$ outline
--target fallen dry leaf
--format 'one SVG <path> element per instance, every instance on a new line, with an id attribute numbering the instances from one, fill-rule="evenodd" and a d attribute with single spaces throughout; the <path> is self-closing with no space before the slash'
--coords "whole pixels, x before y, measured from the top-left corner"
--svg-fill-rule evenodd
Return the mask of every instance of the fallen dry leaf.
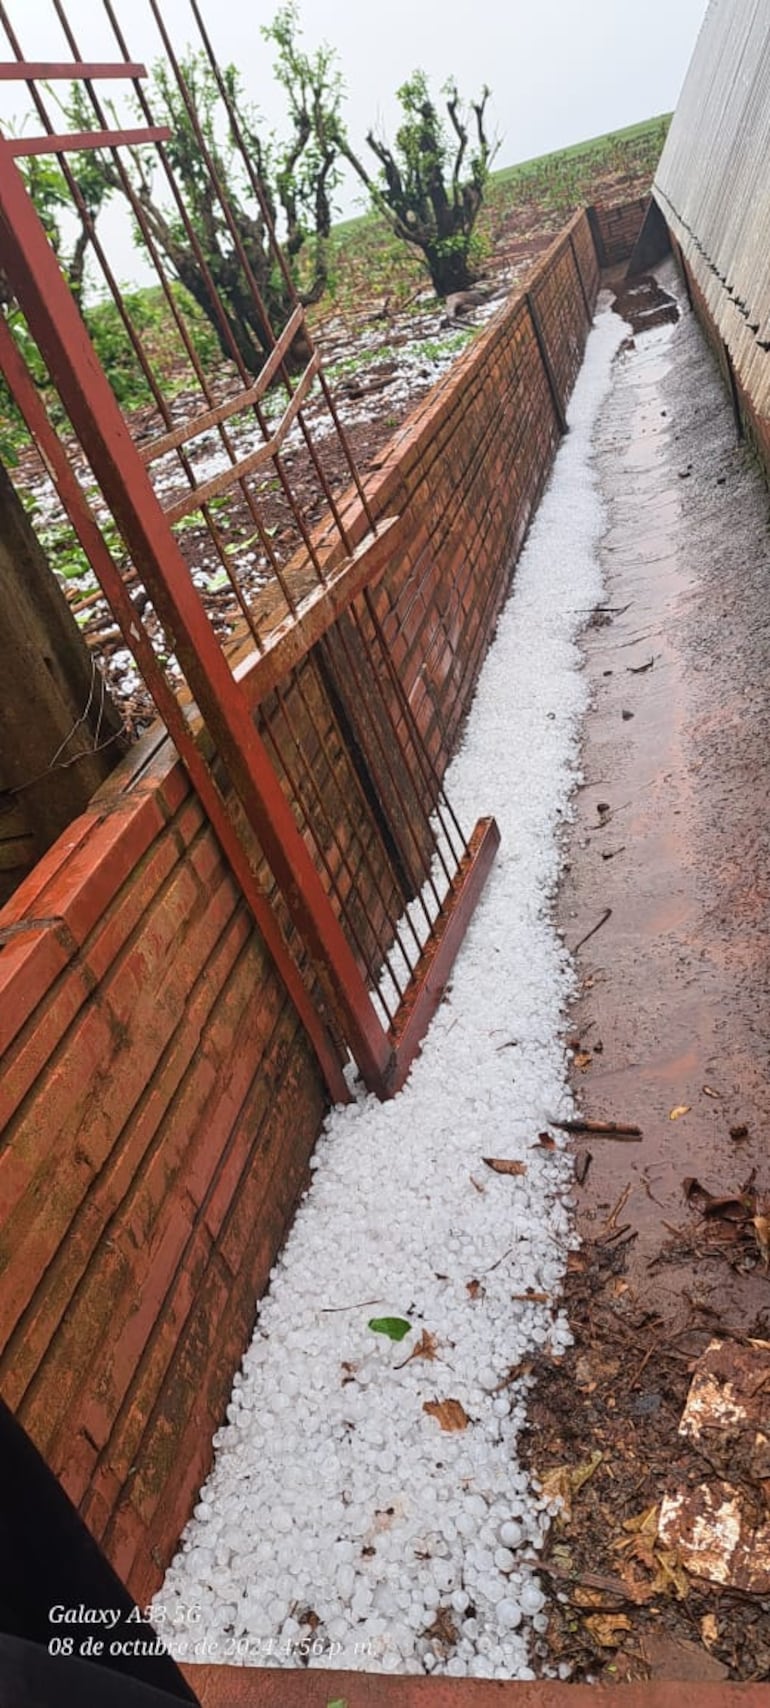
<path id="1" fill-rule="evenodd" d="M 683 1189 L 688 1203 L 693 1203 L 704 1217 L 737 1222 L 746 1222 L 751 1218 L 756 1206 L 756 1198 L 752 1191 L 752 1178 L 735 1193 L 720 1196 L 712 1194 L 696 1177 L 686 1177 L 683 1182 Z"/>
<path id="2" fill-rule="evenodd" d="M 625 1614 L 601 1614 L 597 1613 L 589 1616 L 584 1620 L 584 1624 L 601 1647 L 612 1648 L 618 1648 L 623 1633 L 629 1632 L 633 1629 L 631 1621 Z"/>
<path id="3" fill-rule="evenodd" d="M 541 1474 L 540 1479 L 543 1494 L 547 1500 L 559 1500 L 562 1510 L 560 1516 L 561 1522 L 568 1523 L 571 1519 L 573 1498 L 593 1475 L 603 1459 L 603 1453 L 597 1450 L 589 1460 L 576 1466 L 564 1465 L 553 1467 Z"/>
<path id="4" fill-rule="evenodd" d="M 444 1606 L 438 1606 L 433 1622 L 426 1630 L 424 1634 L 446 1650 L 451 1649 L 456 1644 L 458 1632 L 451 1608 Z"/>
<path id="5" fill-rule="evenodd" d="M 574 1066 L 581 1072 L 586 1072 L 592 1064 L 593 1058 L 591 1052 L 579 1052 L 574 1055 Z"/>
<path id="6" fill-rule="evenodd" d="M 689 1593 L 689 1579 L 677 1551 L 658 1547 L 654 1550 L 653 1563 L 655 1574 L 650 1590 L 653 1595 L 673 1594 L 677 1600 L 685 1600 Z"/>
<path id="7" fill-rule="evenodd" d="M 465 1430 L 471 1421 L 460 1402 L 452 1398 L 443 1400 L 437 1400 L 424 1402 L 423 1407 L 424 1412 L 436 1418 L 442 1430 L 448 1432 L 454 1432 Z"/>
<path id="8" fill-rule="evenodd" d="M 501 1393 L 515 1381 L 531 1373 L 533 1366 L 531 1361 L 521 1360 L 515 1365 L 510 1366 L 507 1375 L 490 1391 L 495 1394 Z"/>
<path id="9" fill-rule="evenodd" d="M 419 1341 L 404 1361 L 394 1368 L 401 1369 L 412 1361 L 419 1359 L 433 1360 L 437 1357 L 438 1338 L 428 1330 L 424 1329 Z"/>
<path id="10" fill-rule="evenodd" d="M 653 1504 L 638 1514 L 624 1522 L 623 1529 L 631 1534 L 647 1534 L 657 1536 L 659 1510 L 658 1504 Z M 623 1547 L 628 1545 L 621 1540 L 614 1547 Z"/>
<path id="11" fill-rule="evenodd" d="M 537 1147 L 549 1151 L 553 1151 L 557 1148 L 555 1138 L 546 1132 L 541 1132 L 538 1136 Z"/>
<path id="12" fill-rule="evenodd" d="M 700 1625 L 702 1640 L 706 1647 L 710 1648 L 718 1641 L 719 1633 L 717 1618 L 712 1612 L 703 1616 Z"/>
<path id="13" fill-rule="evenodd" d="M 687 1105 L 677 1105 L 669 1112 L 669 1119 L 673 1121 L 678 1119 L 690 1112 L 691 1106 Z"/>
<path id="14" fill-rule="evenodd" d="M 659 1535 L 660 1506 L 655 1503 L 623 1523 L 623 1530 L 628 1533 L 613 1542 L 613 1550 L 626 1553 L 626 1564 L 621 1569 L 635 1600 L 648 1602 L 658 1596 L 672 1594 L 679 1600 L 684 1600 L 689 1592 L 689 1580 L 676 1549 L 662 1546 Z M 631 1561 L 640 1563 L 652 1576 L 644 1584 L 632 1573 Z"/>
<path id="15" fill-rule="evenodd" d="M 571 1602 L 574 1606 L 587 1609 L 600 1607 L 604 1604 L 607 1592 L 605 1590 L 583 1584 L 577 1584 L 572 1591 Z M 621 1597 L 625 1595 L 624 1586 L 618 1581 L 618 1592 Z"/>
<path id="16" fill-rule="evenodd" d="M 596 1590 L 586 1583 L 575 1583 L 575 1587 L 572 1591 L 572 1607 L 603 1607 L 606 1599 L 606 1590 Z M 620 1586 L 620 1596 L 625 1598 L 625 1589 L 618 1579 Z"/>
<path id="17" fill-rule="evenodd" d="M 523 1161 L 484 1157 L 483 1160 L 486 1166 L 495 1172 L 503 1175 L 520 1176 L 527 1174 L 527 1165 Z"/>
<path id="18" fill-rule="evenodd" d="M 753 1224 L 758 1244 L 765 1268 L 770 1269 L 770 1218 L 766 1215 L 758 1215 L 753 1218 Z"/>

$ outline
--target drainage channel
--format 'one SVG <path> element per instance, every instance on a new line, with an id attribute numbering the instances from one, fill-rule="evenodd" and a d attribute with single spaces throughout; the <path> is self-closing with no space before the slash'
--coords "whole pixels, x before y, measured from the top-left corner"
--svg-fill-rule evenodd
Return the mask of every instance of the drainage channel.
<path id="1" fill-rule="evenodd" d="M 605 523 L 592 466 L 593 434 L 625 328 L 606 308 L 598 316 L 570 409 L 570 428 L 521 559 L 448 784 L 464 818 L 490 800 L 503 836 L 500 855 L 456 966 L 452 986 L 402 1094 L 388 1105 L 365 1096 L 332 1114 L 314 1157 L 314 1180 L 275 1270 L 216 1445 L 215 1465 L 154 1608 L 180 1661 L 271 1668 L 527 1681 L 546 1663 L 547 1596 L 537 1568 L 552 1505 L 517 1458 L 533 1362 L 541 1353 L 560 1360 L 571 1337 L 559 1300 L 571 1235 L 569 1205 L 571 1162 L 550 1119 L 570 1113 L 562 1019 L 571 984 L 570 962 L 551 920 L 562 825 L 569 818 L 586 693 L 577 638 L 602 589 L 596 549 Z"/>

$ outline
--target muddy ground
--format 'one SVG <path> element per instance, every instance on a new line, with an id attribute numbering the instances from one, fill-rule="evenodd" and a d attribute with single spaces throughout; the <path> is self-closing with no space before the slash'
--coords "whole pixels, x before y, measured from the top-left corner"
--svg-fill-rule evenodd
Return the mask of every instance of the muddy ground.
<path id="1" fill-rule="evenodd" d="M 579 989 L 570 1018 L 573 1090 L 585 1117 L 639 1127 L 641 1136 L 576 1136 L 577 1226 L 584 1245 L 569 1257 L 566 1302 L 576 1342 L 562 1363 L 541 1368 L 532 1400 L 528 1450 L 533 1467 L 565 1499 L 545 1555 L 545 1576 L 557 1600 L 548 1639 L 551 1658 L 570 1663 L 573 1675 L 609 1682 L 651 1677 L 761 1680 L 770 1676 L 770 1348 L 770 1302 L 767 995 L 770 982 L 770 777 L 767 760 L 767 684 L 770 679 L 770 545 L 767 490 L 746 446 L 738 443 L 729 402 L 670 263 L 652 288 L 618 303 L 638 328 L 619 358 L 617 380 L 600 422 L 597 463 L 609 518 L 603 548 L 607 600 L 585 631 L 585 655 L 592 693 L 575 818 L 567 839 L 558 921 L 578 963 Z M 719 1393 L 732 1404 L 730 1428 L 708 1425 L 696 1439 L 679 1427 L 694 1371 L 713 1342 Z M 720 1501 L 723 1521 L 743 1526 L 728 1568 L 692 1547 L 708 1539 Z M 753 1395 L 748 1433 L 738 1415 L 747 1385 Z"/>
<path id="2" fill-rule="evenodd" d="M 337 296 L 324 299 L 310 316 L 334 400 L 361 477 L 374 472 L 383 447 L 417 402 L 433 387 L 512 289 L 521 284 L 572 211 L 565 202 L 524 192 L 514 198 L 500 185 L 490 193 L 482 218 L 488 253 L 476 303 L 444 304 L 434 297 L 427 274 L 406 247 L 391 281 L 373 252 L 369 276 L 354 243 L 340 258 Z M 103 669 L 131 740 L 152 722 L 155 711 L 91 572 L 80 574 L 59 503 L 33 448 L 23 451 L 13 478 L 37 507 L 34 522 L 88 644 Z M 176 536 L 216 630 L 224 642 L 242 627 L 242 617 L 210 536 L 199 516 L 186 517 Z M 255 519 L 237 488 L 226 501 L 216 501 L 216 524 L 247 602 L 255 600 L 270 581 L 270 565 L 255 531 Z M 327 500 L 296 428 L 281 459 L 306 525 L 311 531 L 327 511 Z M 347 488 L 351 474 L 317 385 L 303 413 L 313 432 L 326 481 L 333 497 Z M 271 479 L 257 493 L 261 516 L 277 562 L 285 564 L 301 541 L 279 481 Z M 650 187 L 646 173 L 619 167 L 615 172 L 605 165 L 590 183 L 590 199 L 612 205 L 644 195 Z M 113 530 L 108 536 L 154 645 L 162 655 L 170 651 L 159 621 Z M 163 381 L 175 423 L 200 413 L 202 401 L 172 364 Z M 187 491 L 186 479 L 174 457 L 153 466 L 156 488 L 164 506 Z M 212 432 L 191 446 L 191 462 L 199 481 L 228 459 Z M 132 436 L 140 446 L 163 430 L 158 412 L 148 407 L 127 414 Z M 218 401 L 239 387 L 235 376 L 225 363 L 207 378 Z M 254 426 L 242 418 L 231 433 L 238 455 L 254 448 Z M 70 445 L 72 464 L 88 491 L 91 477 L 79 446 Z M 93 506 L 100 517 L 107 513 L 96 496 Z M 277 394 L 269 407 L 281 414 Z M 172 656 L 170 674 L 178 675 Z"/>

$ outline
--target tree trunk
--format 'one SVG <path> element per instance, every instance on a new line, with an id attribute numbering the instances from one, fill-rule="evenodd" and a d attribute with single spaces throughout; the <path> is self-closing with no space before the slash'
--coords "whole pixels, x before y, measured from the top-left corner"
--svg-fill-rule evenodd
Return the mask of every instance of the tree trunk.
<path id="1" fill-rule="evenodd" d="M 460 247 L 448 252 L 443 252 L 429 242 L 421 245 L 430 270 L 431 279 L 438 297 L 444 299 L 450 295 L 469 289 L 477 279 L 478 273 L 469 266 L 467 250 Z"/>
<path id="2" fill-rule="evenodd" d="M 122 755 L 121 722 L 7 474 L 0 463 L 0 835 L 0 902 L 4 901 L 29 868 L 79 813 Z"/>

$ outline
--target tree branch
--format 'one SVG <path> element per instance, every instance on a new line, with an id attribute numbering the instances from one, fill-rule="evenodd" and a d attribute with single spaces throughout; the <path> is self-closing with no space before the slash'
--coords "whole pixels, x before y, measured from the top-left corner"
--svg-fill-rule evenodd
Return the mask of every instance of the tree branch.
<path id="1" fill-rule="evenodd" d="M 467 128 L 460 120 L 458 112 L 459 106 L 459 96 L 456 87 L 447 101 L 447 109 L 450 119 L 459 141 L 456 154 L 452 180 L 453 186 L 453 200 L 456 207 L 459 202 L 459 182 L 461 169 L 468 142 Z"/>

